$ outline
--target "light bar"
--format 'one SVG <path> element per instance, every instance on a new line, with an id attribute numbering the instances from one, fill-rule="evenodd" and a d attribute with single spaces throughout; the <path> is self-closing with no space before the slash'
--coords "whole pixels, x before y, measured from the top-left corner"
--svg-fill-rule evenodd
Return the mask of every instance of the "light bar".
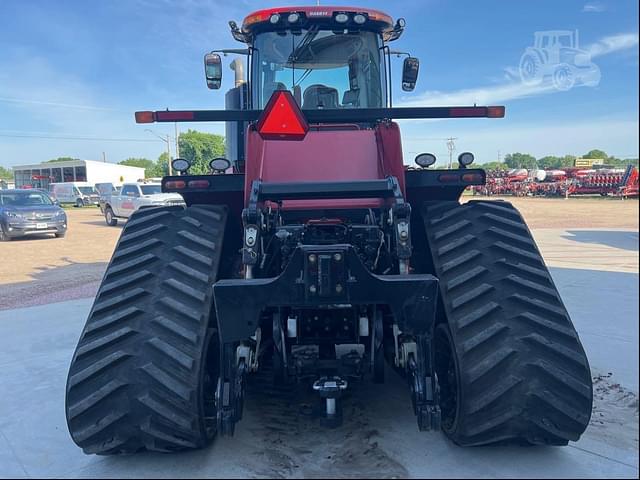
<path id="1" fill-rule="evenodd" d="M 359 108 L 337 109 L 316 109 L 302 110 L 302 115 L 308 123 L 350 123 L 375 122 L 392 119 L 423 119 L 446 118 L 504 118 L 506 109 L 502 106 L 474 106 L 472 107 L 410 107 L 388 108 Z M 264 110 L 208 110 L 137 112 L 136 113 L 136 123 L 168 122 L 252 122 L 258 120 L 263 114 Z M 295 110 L 300 111 L 296 103 Z"/>

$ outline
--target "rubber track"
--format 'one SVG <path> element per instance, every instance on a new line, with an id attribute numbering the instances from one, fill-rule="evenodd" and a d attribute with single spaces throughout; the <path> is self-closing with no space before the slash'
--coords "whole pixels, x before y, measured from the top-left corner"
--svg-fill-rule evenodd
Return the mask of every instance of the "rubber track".
<path id="1" fill-rule="evenodd" d="M 442 302 L 456 351 L 460 380 L 460 400 L 457 423 L 446 433 L 459 445 L 483 445 L 497 443 L 515 443 L 563 445 L 578 439 L 589 423 L 592 406 L 592 385 L 588 362 L 578 336 L 528 228 L 518 211 L 510 203 L 498 201 L 473 201 L 463 205 L 453 202 L 425 203 L 422 213 L 435 273 L 439 277 Z"/>
<path id="2" fill-rule="evenodd" d="M 71 437 L 86 453 L 105 454 L 131 453 L 143 450 L 158 451 L 173 451 L 204 446 L 213 437 L 211 429 L 205 429 L 201 385 L 205 344 L 212 301 L 212 284 L 216 281 L 227 213 L 225 206 L 193 206 L 186 209 L 179 207 L 163 207 L 137 211 L 126 223 L 102 282 L 72 360 L 66 387 L 66 416 Z"/>

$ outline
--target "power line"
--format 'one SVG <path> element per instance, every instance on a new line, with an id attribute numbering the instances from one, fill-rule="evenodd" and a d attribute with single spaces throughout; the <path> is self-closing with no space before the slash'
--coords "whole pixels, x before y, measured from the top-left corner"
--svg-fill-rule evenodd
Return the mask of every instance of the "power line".
<path id="1" fill-rule="evenodd" d="M 108 141 L 131 142 L 157 142 L 160 140 L 146 139 L 118 138 L 94 137 L 63 136 L 49 135 L 42 135 L 20 134 L 6 134 L 0 133 L 0 137 L 21 138 L 53 139 L 60 140 L 75 140 L 98 141 Z"/>

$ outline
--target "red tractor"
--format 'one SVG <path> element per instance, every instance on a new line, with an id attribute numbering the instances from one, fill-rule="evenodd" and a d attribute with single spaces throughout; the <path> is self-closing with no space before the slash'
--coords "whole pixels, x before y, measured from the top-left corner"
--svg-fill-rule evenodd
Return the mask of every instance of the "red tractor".
<path id="1" fill-rule="evenodd" d="M 442 430 L 456 443 L 464 446 L 503 443 L 561 445 L 578 439 L 589 423 L 592 403 L 591 375 L 584 350 L 546 266 L 521 215 L 507 202 L 475 201 L 461 205 L 458 200 L 465 187 L 485 184 L 484 170 L 468 168 L 474 155 L 462 153 L 459 170 L 429 170 L 436 159 L 431 153 L 417 156 L 418 169 L 405 168 L 397 119 L 503 117 L 504 107 L 393 108 L 391 96 L 391 43 L 400 37 L 406 23 L 370 9 L 322 6 L 273 8 L 249 14 L 240 27 L 230 21 L 231 34 L 244 48 L 222 50 L 205 55 L 206 81 L 210 88 L 221 87 L 221 54 L 246 55 L 246 79 L 242 62 L 234 61 L 237 85 L 227 93 L 225 111 L 149 111 L 136 113 L 138 123 L 227 121 L 227 158 L 210 159 L 211 175 L 190 175 L 187 160 L 173 160 L 176 175 L 162 178 L 163 192 L 180 192 L 188 205 L 143 209 L 134 214 L 123 229 L 72 360 L 66 390 L 66 415 L 72 439 L 87 453 L 114 454 L 142 451 L 175 451 L 206 446 L 216 434 L 232 434 L 241 414 L 248 377 L 259 370 L 270 371 L 277 383 L 301 382 L 317 393 L 327 425 L 341 423 L 340 394 L 365 380 L 383 384 L 387 364 L 406 378 L 419 430 Z M 402 88 L 409 91 L 415 87 L 419 60 L 410 56 L 403 61 Z"/>

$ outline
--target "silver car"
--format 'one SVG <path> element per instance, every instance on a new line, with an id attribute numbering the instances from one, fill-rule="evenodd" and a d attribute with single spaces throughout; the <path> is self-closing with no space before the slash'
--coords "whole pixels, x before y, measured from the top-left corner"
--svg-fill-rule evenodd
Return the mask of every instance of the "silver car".
<path id="1" fill-rule="evenodd" d="M 65 211 L 44 192 L 39 190 L 0 190 L 0 241 L 7 241 L 17 237 L 30 235 L 53 234 L 57 237 L 64 237 L 67 230 L 67 219 Z"/>

